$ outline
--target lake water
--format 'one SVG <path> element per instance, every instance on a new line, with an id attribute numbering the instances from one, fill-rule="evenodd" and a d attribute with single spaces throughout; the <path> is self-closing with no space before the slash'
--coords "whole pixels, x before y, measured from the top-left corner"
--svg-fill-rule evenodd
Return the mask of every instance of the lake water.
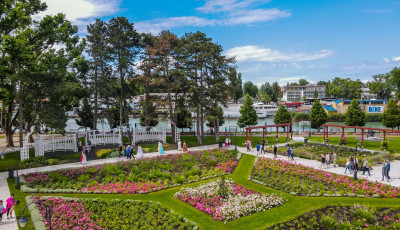
<path id="1" fill-rule="evenodd" d="M 237 119 L 225 119 L 225 123 L 219 128 L 221 132 L 225 131 L 225 127 L 229 128 L 231 126 L 237 127 Z M 79 129 L 79 127 L 76 123 L 75 118 L 70 118 L 67 122 L 66 131 L 75 131 Z M 166 120 L 165 121 L 161 120 L 158 124 L 153 130 L 158 130 L 164 128 L 168 131 L 170 131 L 171 127 L 170 123 Z M 266 125 L 270 125 L 274 124 L 273 122 L 273 118 L 268 118 L 258 119 L 258 122 L 257 126 Z M 310 128 L 307 126 L 302 126 L 297 122 L 293 122 L 293 131 L 306 131 Z M 385 128 L 381 122 L 367 122 L 365 127 L 380 128 Z M 98 130 L 109 130 L 110 128 L 107 122 L 99 121 L 98 124 Z M 140 127 L 139 122 L 139 118 L 130 118 L 129 123 L 131 127 Z M 344 122 L 329 122 L 326 124 L 345 125 Z M 340 128 L 329 128 L 329 131 L 340 131 Z M 276 131 L 276 128 L 268 128 L 267 131 Z M 204 130 L 209 130 L 205 125 Z M 185 129 L 183 130 L 187 131 L 190 129 Z M 196 124 L 194 121 L 194 127 Z M 352 129 L 348 131 L 354 131 Z"/>

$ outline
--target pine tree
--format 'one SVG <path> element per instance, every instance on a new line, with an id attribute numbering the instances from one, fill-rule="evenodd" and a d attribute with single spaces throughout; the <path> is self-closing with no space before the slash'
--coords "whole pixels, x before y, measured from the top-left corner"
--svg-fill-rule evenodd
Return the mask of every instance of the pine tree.
<path id="1" fill-rule="evenodd" d="M 362 111 L 358 101 L 357 99 L 353 99 L 353 100 L 347 111 L 346 116 L 346 120 L 345 124 L 349 126 L 364 126 L 366 122 L 365 119 L 365 115 L 364 111 Z"/>
<path id="2" fill-rule="evenodd" d="M 88 99 L 86 98 L 85 97 L 82 101 L 82 104 L 80 108 L 78 109 L 77 114 L 80 119 L 76 119 L 76 123 L 80 126 L 81 126 L 85 127 L 85 131 L 88 127 L 93 128 L 94 121 L 93 119 L 94 115 L 90 104 Z"/>
<path id="3" fill-rule="evenodd" d="M 188 111 L 188 110 L 184 103 L 184 99 L 183 98 L 179 98 L 175 109 L 175 113 L 177 118 L 177 128 L 182 128 L 180 129 L 187 128 L 191 128 L 193 124 L 192 119 L 192 115 L 190 111 Z"/>
<path id="4" fill-rule="evenodd" d="M 327 122 L 327 114 L 324 109 L 322 105 L 319 100 L 316 100 L 313 104 L 310 115 L 311 128 L 318 129 L 324 124 Z"/>
<path id="5" fill-rule="evenodd" d="M 284 105 L 281 105 L 276 113 L 274 117 L 274 123 L 277 124 L 291 123 L 292 122 L 292 118 L 290 112 L 286 109 Z"/>
<path id="6" fill-rule="evenodd" d="M 254 108 L 253 108 L 251 99 L 249 94 L 246 94 L 246 98 L 243 105 L 240 109 L 240 112 L 241 116 L 238 120 L 237 122 L 238 126 L 242 128 L 248 126 L 252 125 L 256 125 L 258 123 L 257 118 L 257 114 Z"/>
<path id="7" fill-rule="evenodd" d="M 146 100 L 144 103 L 147 105 L 143 106 L 140 116 L 140 125 L 147 128 L 146 126 L 147 124 L 151 126 L 149 127 L 153 127 L 157 125 L 159 121 L 158 120 L 158 115 L 156 112 L 156 108 L 151 100 Z M 147 106 L 148 111 L 147 116 L 145 109 Z"/>
<path id="8" fill-rule="evenodd" d="M 393 128 L 400 125 L 400 111 L 398 108 L 397 104 L 394 99 L 390 99 L 387 107 L 386 111 L 384 111 L 382 123 L 385 127 Z"/>

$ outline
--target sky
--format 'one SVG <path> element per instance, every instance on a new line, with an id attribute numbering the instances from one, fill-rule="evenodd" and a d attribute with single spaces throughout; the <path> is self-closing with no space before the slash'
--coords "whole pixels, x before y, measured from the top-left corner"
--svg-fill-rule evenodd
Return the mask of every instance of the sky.
<path id="1" fill-rule="evenodd" d="M 258 85 L 267 82 L 271 83 L 277 81 L 282 85 L 304 78 L 311 83 L 326 81 L 335 77 L 348 77 L 355 80 L 359 79 L 366 83 L 375 74 L 387 73 L 395 67 L 400 67 L 400 0 L 251 0 L 154 0 L 150 1 L 126 0 L 42 0 L 48 4 L 48 9 L 40 15 L 64 13 L 71 22 L 79 27 L 81 35 L 86 33 L 86 26 L 98 18 L 106 20 L 119 16 L 127 17 L 139 32 L 147 32 L 155 35 L 163 30 L 169 30 L 181 36 L 188 32 L 200 31 L 205 33 L 224 48 L 224 54 L 229 57 L 236 56 L 238 71 L 242 73 L 243 81 L 251 81 Z"/>

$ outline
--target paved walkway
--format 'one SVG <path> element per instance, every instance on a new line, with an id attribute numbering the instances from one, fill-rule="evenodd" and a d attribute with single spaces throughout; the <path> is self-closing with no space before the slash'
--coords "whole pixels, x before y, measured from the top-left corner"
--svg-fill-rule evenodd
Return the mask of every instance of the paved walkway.
<path id="1" fill-rule="evenodd" d="M 78 163 L 74 163 L 50 166 L 28 169 L 19 170 L 19 175 L 28 174 L 34 172 L 42 172 L 63 169 L 97 165 L 107 163 L 113 163 L 127 160 L 124 158 L 109 158 L 107 159 L 103 159 L 90 161 L 85 165 Z M 392 179 L 388 182 L 383 182 L 390 185 L 400 187 L 400 170 L 395 170 L 400 168 L 400 161 L 391 161 L 391 167 L 392 169 L 390 174 Z M 0 197 L 4 202 L 10 195 L 7 183 L 8 172 L 2 172 L 0 175 Z M 16 219 L 7 220 L 3 214 L 3 221 L 0 222 L 0 230 L 18 230 Z M 376 167 L 371 172 L 371 176 L 361 176 L 362 172 L 359 172 L 359 178 L 364 178 L 372 181 L 381 180 L 381 171 L 380 167 Z M 296 163 L 317 168 L 321 165 L 319 161 L 300 158 L 295 157 Z M 329 168 L 324 167 L 323 170 L 339 174 L 343 174 L 345 170 L 343 167 Z M 209 146 L 204 146 L 189 148 L 191 151 L 198 150 L 203 150 L 217 148 L 217 145 L 207 145 Z M 258 155 L 254 147 L 250 152 L 246 152 L 246 148 L 238 147 L 237 148 L 240 152 L 256 156 Z M 259 154 L 258 157 L 266 157 L 273 158 L 273 154 L 268 153 L 264 154 Z M 153 157 L 159 155 L 158 153 L 144 153 L 145 157 Z M 182 153 L 182 151 L 172 150 L 166 152 L 166 154 L 171 154 Z M 278 159 L 287 160 L 286 156 L 278 155 Z M 287 144 L 279 144 L 276 146 L 284 146 Z M 234 145 L 229 148 L 234 150 Z M 15 218 L 15 213 L 12 214 Z"/>

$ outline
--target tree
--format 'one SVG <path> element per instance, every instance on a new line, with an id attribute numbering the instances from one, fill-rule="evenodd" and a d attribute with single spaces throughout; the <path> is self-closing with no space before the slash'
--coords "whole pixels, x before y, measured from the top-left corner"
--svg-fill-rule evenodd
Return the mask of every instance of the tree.
<path id="1" fill-rule="evenodd" d="M 313 94 L 314 99 L 315 98 L 319 98 L 319 95 L 317 90 L 315 90 Z"/>
<path id="2" fill-rule="evenodd" d="M 358 101 L 357 99 L 353 99 L 351 104 L 348 109 L 346 115 L 346 120 L 345 124 L 348 126 L 364 126 L 366 122 L 365 119 L 365 115 L 364 111 L 362 111 Z"/>
<path id="3" fill-rule="evenodd" d="M 278 82 L 277 81 L 272 84 L 272 94 L 271 99 L 273 102 L 277 102 L 280 97 L 281 99 L 281 87 L 280 87 Z"/>
<path id="4" fill-rule="evenodd" d="M 127 18 L 123 17 L 117 17 L 110 20 L 107 25 L 107 37 L 108 49 L 107 51 L 110 55 L 111 60 L 114 65 L 114 74 L 119 77 L 119 86 L 120 90 L 119 94 L 120 124 L 120 133 L 122 133 L 122 129 L 124 118 L 125 110 L 127 106 L 126 100 L 127 96 L 125 92 L 126 90 L 126 77 L 133 77 L 133 67 L 137 57 L 139 53 L 139 47 L 140 35 L 135 31 L 133 23 L 129 22 Z"/>
<path id="5" fill-rule="evenodd" d="M 310 116 L 311 128 L 318 129 L 324 124 L 327 122 L 328 116 L 319 100 L 316 100 L 313 104 L 312 108 L 311 109 Z"/>
<path id="6" fill-rule="evenodd" d="M 285 107 L 284 105 L 280 105 L 280 106 L 277 111 L 274 117 L 274 123 L 276 124 L 280 124 L 291 123 L 292 121 L 292 117 L 290 113 Z"/>
<path id="7" fill-rule="evenodd" d="M 388 72 L 387 74 L 380 74 L 372 76 L 374 80 L 370 82 L 368 82 L 368 89 L 369 87 L 371 93 L 376 94 L 377 94 L 377 99 L 387 100 L 391 98 L 391 93 L 394 89 L 391 79 L 391 76 Z"/>
<path id="8" fill-rule="evenodd" d="M 252 97 L 255 98 L 257 97 L 258 91 L 258 87 L 251 82 L 250 81 L 246 81 L 248 82 L 245 82 L 243 88 L 243 92 L 245 95 L 248 94 Z"/>
<path id="9" fill-rule="evenodd" d="M 361 91 L 362 83 L 359 81 L 354 81 L 349 78 L 343 79 L 345 78 L 340 78 L 336 77 L 329 86 L 329 94 L 334 97 L 336 98 L 349 99 L 359 99 L 361 95 Z"/>
<path id="10" fill-rule="evenodd" d="M 246 98 L 243 105 L 241 106 L 240 111 L 241 116 L 238 120 L 237 123 L 239 127 L 243 128 L 247 126 L 256 125 L 258 122 L 258 117 L 256 111 L 253 107 L 252 104 L 253 104 L 249 94 L 246 94 Z"/>
<path id="11" fill-rule="evenodd" d="M 398 106 L 394 99 L 391 98 L 387 106 L 387 109 L 384 111 L 383 116 L 382 124 L 386 127 L 392 128 L 393 129 L 395 127 L 400 126 L 400 111 L 398 108 Z"/>
<path id="12" fill-rule="evenodd" d="M 156 112 L 156 107 L 154 106 L 152 101 L 147 101 L 146 99 L 145 103 L 147 103 L 146 108 L 148 108 L 148 112 L 146 116 L 145 107 L 144 105 L 143 107 L 140 116 L 140 126 L 148 128 L 145 124 L 149 124 L 151 128 L 157 125 L 159 121 L 158 120 L 158 115 Z"/>
<path id="13" fill-rule="evenodd" d="M 393 84 L 396 90 L 397 94 L 397 98 L 400 99 L 400 68 L 396 67 L 390 72 L 391 77 L 391 81 Z"/>
<path id="14" fill-rule="evenodd" d="M 77 114 L 80 119 L 75 119 L 77 124 L 80 126 L 86 127 L 85 128 L 85 130 L 89 127 L 93 129 L 94 125 L 94 119 L 93 121 L 94 114 L 92 110 L 91 106 L 88 99 L 86 98 L 84 98 L 80 107 L 77 111 Z"/>
<path id="15" fill-rule="evenodd" d="M 241 73 L 237 73 L 236 68 L 231 67 L 228 75 L 229 85 L 229 90 L 231 99 L 236 102 L 237 100 L 243 96 L 242 79 L 242 75 Z"/>
<path id="16" fill-rule="evenodd" d="M 179 100 L 178 98 L 178 102 L 176 105 L 175 112 L 177 119 L 177 128 L 182 128 L 180 129 L 187 128 L 191 128 L 193 125 L 192 119 L 192 115 L 190 111 L 187 108 L 184 103 L 184 98 L 180 98 Z"/>
<path id="17" fill-rule="evenodd" d="M 305 79 L 300 79 L 299 81 L 299 85 L 307 85 L 310 83 Z"/>

